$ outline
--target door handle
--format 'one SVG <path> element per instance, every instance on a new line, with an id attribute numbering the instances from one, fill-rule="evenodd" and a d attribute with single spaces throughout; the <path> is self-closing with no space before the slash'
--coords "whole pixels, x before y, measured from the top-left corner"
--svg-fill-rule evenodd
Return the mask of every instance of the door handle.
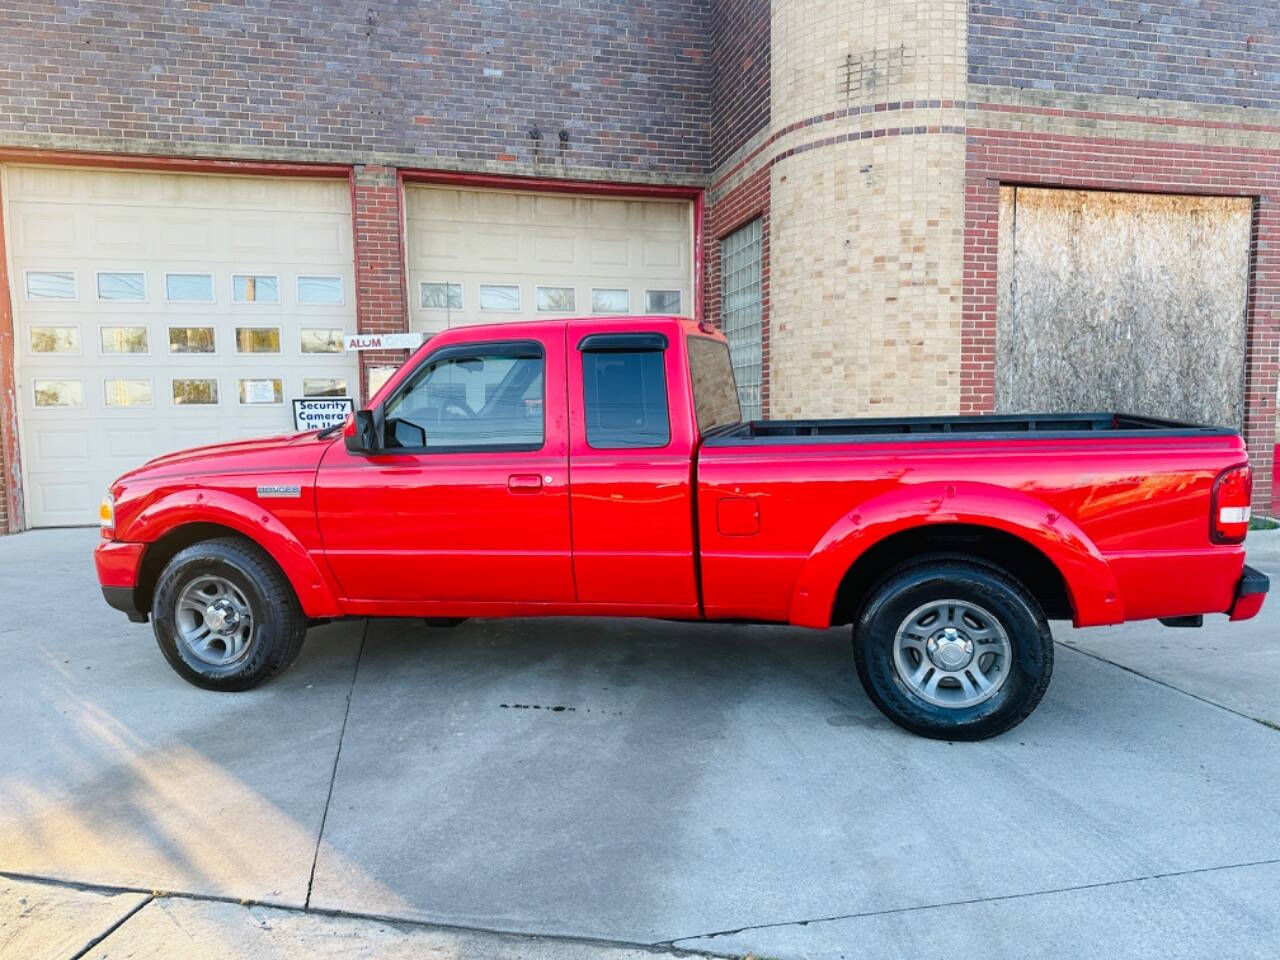
<path id="1" fill-rule="evenodd" d="M 543 477 L 539 474 L 513 474 L 508 477 L 508 488 L 511 493 L 529 493 L 541 491 L 543 483 Z"/>

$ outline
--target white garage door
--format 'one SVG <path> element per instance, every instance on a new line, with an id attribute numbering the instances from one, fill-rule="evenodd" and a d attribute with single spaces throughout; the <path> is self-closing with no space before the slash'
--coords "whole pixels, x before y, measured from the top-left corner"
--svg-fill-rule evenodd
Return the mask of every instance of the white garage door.
<path id="1" fill-rule="evenodd" d="M 353 396 L 357 385 L 354 355 L 342 352 L 342 333 L 356 331 L 348 182 L 14 166 L 3 168 L 11 289 L 15 311 L 19 428 L 29 526 L 91 523 L 100 497 L 113 477 L 160 453 L 213 441 L 292 431 L 292 398 L 308 395 Z"/>
<path id="2" fill-rule="evenodd" d="M 431 333 L 461 324 L 575 315 L 692 313 L 692 204 L 684 200 L 625 199 L 501 190 L 483 190 L 409 184 L 405 189 L 411 328 Z"/>

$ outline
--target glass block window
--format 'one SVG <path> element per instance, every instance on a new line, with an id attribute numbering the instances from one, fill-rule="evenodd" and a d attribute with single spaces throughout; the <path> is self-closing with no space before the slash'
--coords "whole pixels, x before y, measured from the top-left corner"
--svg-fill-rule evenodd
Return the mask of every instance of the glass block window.
<path id="1" fill-rule="evenodd" d="M 144 326 L 107 326 L 100 329 L 101 353 L 106 354 L 144 354 L 148 352 L 148 329 Z"/>
<path id="2" fill-rule="evenodd" d="M 72 326 L 33 326 L 29 328 L 30 349 L 34 353 L 65 353 L 74 354 L 79 352 L 79 328 Z"/>
<path id="3" fill-rule="evenodd" d="M 273 275 L 232 275 L 232 298 L 234 303 L 251 303 L 278 304 L 280 301 L 278 277 Z"/>
<path id="4" fill-rule="evenodd" d="M 762 418 L 762 220 L 756 219 L 721 240 L 721 268 L 722 278 L 721 327 L 728 341 L 744 421 Z"/>
<path id="5" fill-rule="evenodd" d="M 346 380 L 341 378 L 303 378 L 303 395 L 307 397 L 347 397 L 347 392 Z"/>
<path id="6" fill-rule="evenodd" d="M 241 353 L 280 353 L 281 349 L 280 329 L 275 327 L 260 328 L 248 327 L 236 327 L 236 352 Z"/>
<path id="7" fill-rule="evenodd" d="M 150 406 L 152 397 L 151 382 L 145 379 L 106 379 L 105 384 L 105 406 L 110 407 Z"/>
<path id="8" fill-rule="evenodd" d="M 538 286 L 537 291 L 537 308 L 539 312 L 571 313 L 576 311 L 576 289 L 571 287 Z"/>
<path id="9" fill-rule="evenodd" d="M 668 314 L 677 315 L 681 313 L 681 290 L 645 290 L 645 313 L 650 314 Z"/>
<path id="10" fill-rule="evenodd" d="M 278 378 L 243 378 L 238 380 L 238 390 L 239 402 L 246 405 L 263 404 L 279 404 L 283 402 L 282 380 Z"/>
<path id="11" fill-rule="evenodd" d="M 140 302 L 146 300 L 146 289 L 145 274 L 138 272 L 99 272 L 96 278 L 97 296 L 100 301 L 127 302 Z"/>
<path id="12" fill-rule="evenodd" d="M 338 276 L 298 276 L 297 281 L 297 303 L 304 305 L 331 305 L 342 304 L 344 299 L 342 278 Z"/>
<path id="13" fill-rule="evenodd" d="M 211 353 L 215 351 L 215 344 L 214 327 L 169 327 L 169 344 L 171 353 Z"/>
<path id="14" fill-rule="evenodd" d="M 591 308 L 593 313 L 626 313 L 630 310 L 629 297 L 629 289 L 592 289 L 591 296 Z"/>
<path id="15" fill-rule="evenodd" d="M 66 379 L 34 379 L 33 384 L 36 407 L 79 407 L 83 405 L 83 389 L 81 381 Z"/>
<path id="16" fill-rule="evenodd" d="M 75 274 L 71 271 L 28 271 L 24 277 L 27 300 L 75 300 L 77 295 Z"/>
<path id="17" fill-rule="evenodd" d="M 218 384 L 216 379 L 172 379 L 172 398 L 175 405 L 216 405 L 218 401 Z"/>
<path id="18" fill-rule="evenodd" d="M 420 286 L 420 299 L 421 307 L 425 309 L 438 309 L 459 310 L 463 309 L 463 294 L 462 285 L 457 283 L 437 282 L 422 282 Z"/>
<path id="19" fill-rule="evenodd" d="M 302 329 L 300 347 L 302 353 L 343 353 L 343 331 L 339 329 Z"/>
<path id="20" fill-rule="evenodd" d="M 481 285 L 479 289 L 480 309 L 488 311 L 518 311 L 520 307 L 520 287 L 513 285 Z"/>
<path id="21" fill-rule="evenodd" d="M 166 299 L 171 302 L 189 302 L 210 303 L 214 302 L 213 276 L 209 274 L 197 274 L 175 273 L 165 275 Z"/>

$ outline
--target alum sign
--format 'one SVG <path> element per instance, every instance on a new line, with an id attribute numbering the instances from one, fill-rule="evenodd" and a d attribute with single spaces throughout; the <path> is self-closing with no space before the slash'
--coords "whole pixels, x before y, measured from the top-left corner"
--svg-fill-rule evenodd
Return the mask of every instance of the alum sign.
<path id="1" fill-rule="evenodd" d="M 423 341 L 423 335 L 419 333 L 390 333 L 386 334 L 344 334 L 344 346 L 347 351 L 356 351 L 386 349 L 416 349 Z"/>

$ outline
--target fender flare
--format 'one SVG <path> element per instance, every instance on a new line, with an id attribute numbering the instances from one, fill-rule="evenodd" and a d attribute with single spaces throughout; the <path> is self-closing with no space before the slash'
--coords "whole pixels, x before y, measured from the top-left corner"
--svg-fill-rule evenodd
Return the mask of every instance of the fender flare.
<path id="1" fill-rule="evenodd" d="M 822 628 L 830 627 L 837 591 L 845 575 L 866 551 L 891 535 L 927 524 L 962 524 L 984 527 L 1014 535 L 1045 555 L 1062 576 L 1077 626 L 1123 623 L 1124 612 L 1117 581 L 1105 558 L 1078 525 L 1042 500 L 1021 491 L 986 483 L 941 481 L 900 487 L 864 502 L 834 523 L 822 536 L 802 566 L 791 597 L 790 622 L 795 625 Z"/>
<path id="2" fill-rule="evenodd" d="M 170 493 L 147 505 L 130 523 L 127 533 L 131 541 L 153 543 L 182 526 L 197 523 L 211 523 L 229 528 L 257 544 L 277 563 L 292 586 L 305 614 L 313 619 L 342 616 L 335 585 L 289 528 L 268 510 L 248 499 L 228 492 L 196 488 L 188 488 Z"/>

